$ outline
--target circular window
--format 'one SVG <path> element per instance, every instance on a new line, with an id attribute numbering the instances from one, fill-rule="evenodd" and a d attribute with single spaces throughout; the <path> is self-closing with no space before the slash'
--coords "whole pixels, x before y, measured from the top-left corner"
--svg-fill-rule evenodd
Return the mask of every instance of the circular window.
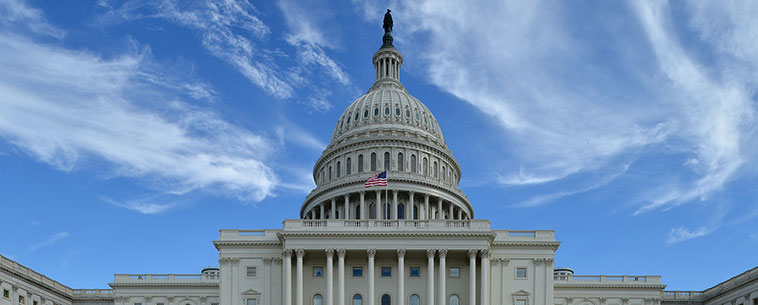
<path id="1" fill-rule="evenodd" d="M 369 112 L 370 111 L 366 110 L 364 112 L 364 118 L 367 118 L 369 114 Z"/>
<path id="2" fill-rule="evenodd" d="M 379 115 L 379 110 L 380 109 L 376 108 L 374 110 L 374 115 L 377 116 Z"/>
<path id="3" fill-rule="evenodd" d="M 400 109 L 398 108 L 396 108 L 395 111 L 396 116 L 400 116 Z"/>
<path id="4" fill-rule="evenodd" d="M 389 115 L 390 113 L 390 109 L 389 107 L 385 107 L 385 115 Z"/>
<path id="5" fill-rule="evenodd" d="M 405 114 L 407 118 L 410 118 L 410 111 L 406 109 Z"/>

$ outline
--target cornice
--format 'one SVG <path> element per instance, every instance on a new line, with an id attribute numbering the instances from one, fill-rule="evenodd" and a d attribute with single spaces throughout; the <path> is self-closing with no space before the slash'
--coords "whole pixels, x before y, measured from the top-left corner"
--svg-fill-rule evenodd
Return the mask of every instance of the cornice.
<path id="1" fill-rule="evenodd" d="M 142 282 L 136 283 L 109 283 L 109 286 L 113 288 L 125 288 L 148 287 L 172 287 L 183 288 L 187 287 L 202 288 L 210 288 L 219 287 L 219 283 L 171 283 L 167 282 L 159 283 L 150 283 Z"/>
<path id="2" fill-rule="evenodd" d="M 603 289 L 611 289 L 634 290 L 647 290 L 651 289 L 662 290 L 666 287 L 666 285 L 658 284 L 635 284 L 631 285 L 615 284 L 602 284 L 594 283 L 596 284 L 582 283 L 570 283 L 566 284 L 560 283 L 554 283 L 554 288 L 580 288 Z"/>
<path id="3" fill-rule="evenodd" d="M 495 234 L 491 232 L 356 232 L 334 231 L 328 232 L 300 231 L 296 231 L 294 232 L 280 232 L 276 234 L 279 235 L 280 239 L 292 237 L 329 238 L 360 237 L 421 237 L 426 238 L 433 237 L 456 238 L 486 238 L 490 239 L 494 238 Z"/>
<path id="4" fill-rule="evenodd" d="M 527 248 L 525 247 L 532 248 L 537 247 L 552 248 L 554 251 L 557 250 L 561 243 L 557 241 L 546 241 L 542 242 L 538 241 L 495 241 L 491 243 L 491 247 L 509 247 L 514 248 L 512 247 Z"/>
<path id="5" fill-rule="evenodd" d="M 220 250 L 220 247 L 277 247 L 282 245 L 280 241 L 247 241 L 239 240 L 241 241 L 232 240 L 226 241 L 228 240 L 214 240 L 213 243 L 217 250 Z"/>

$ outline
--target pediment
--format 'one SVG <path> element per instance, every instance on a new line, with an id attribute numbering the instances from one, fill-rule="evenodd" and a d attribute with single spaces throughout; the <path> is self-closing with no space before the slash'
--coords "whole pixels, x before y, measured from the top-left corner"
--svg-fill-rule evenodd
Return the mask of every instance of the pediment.
<path id="1" fill-rule="evenodd" d="M 260 295 L 261 293 L 255 290 L 251 289 L 248 290 L 243 292 L 242 294 L 245 295 Z"/>
<path id="2" fill-rule="evenodd" d="M 512 294 L 514 296 L 528 296 L 531 294 L 527 291 L 523 290 L 520 290 Z"/>

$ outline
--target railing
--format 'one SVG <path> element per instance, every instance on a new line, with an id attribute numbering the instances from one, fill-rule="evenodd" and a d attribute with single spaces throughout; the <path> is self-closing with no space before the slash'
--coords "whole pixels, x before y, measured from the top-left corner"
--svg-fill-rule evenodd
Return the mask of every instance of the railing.
<path id="1" fill-rule="evenodd" d="M 112 289 L 73 289 L 73 297 L 77 298 L 100 297 L 113 297 L 113 293 Z"/>
<path id="2" fill-rule="evenodd" d="M 662 291 L 662 299 L 667 300 L 699 300 L 703 298 L 703 291 Z"/>
<path id="3" fill-rule="evenodd" d="M 218 282 L 218 275 L 210 275 L 204 276 L 201 274 L 115 274 L 115 283 L 128 282 L 199 282 Z"/>
<path id="4" fill-rule="evenodd" d="M 661 284 L 660 276 L 617 275 L 555 275 L 553 280 L 557 283 L 568 282 L 595 283 L 628 283 L 632 284 L 636 283 L 657 284 Z"/>
<path id="5" fill-rule="evenodd" d="M 337 219 L 317 220 L 289 219 L 284 221 L 284 232 L 291 231 L 341 231 L 362 230 L 395 231 L 403 229 L 413 229 L 435 231 L 448 231 L 453 232 L 468 231 L 490 231 L 490 224 L 488 220 L 406 220 L 402 219 L 398 220 L 353 220 Z M 225 234 L 231 237 L 237 237 L 229 230 L 222 230 L 222 240 Z"/>
<path id="6" fill-rule="evenodd" d="M 69 295 L 73 294 L 73 289 L 64 285 L 45 276 L 29 268 L 22 265 L 17 262 L 0 255 L 0 264 L 5 267 L 21 274 L 34 281 L 36 281 Z"/>

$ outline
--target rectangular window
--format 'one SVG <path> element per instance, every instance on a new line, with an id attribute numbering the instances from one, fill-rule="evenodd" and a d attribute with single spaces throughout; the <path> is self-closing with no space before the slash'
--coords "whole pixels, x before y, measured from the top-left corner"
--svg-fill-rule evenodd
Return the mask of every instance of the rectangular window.
<path id="1" fill-rule="evenodd" d="M 11 298 L 10 297 L 10 293 L 9 290 L 5 289 L 3 291 L 3 297 L 7 299 Z"/>
<path id="2" fill-rule="evenodd" d="M 313 277 L 323 277 L 323 267 L 319 267 L 321 266 L 317 267 L 313 267 Z"/>
<path id="3" fill-rule="evenodd" d="M 363 271 L 362 267 L 353 267 L 352 277 L 362 277 L 363 275 Z"/>
<path id="4" fill-rule="evenodd" d="M 19 296 L 18 299 L 18 303 L 21 304 L 25 304 L 25 297 L 23 296 Z"/>
<path id="5" fill-rule="evenodd" d="M 420 277 L 420 267 L 410 267 L 409 277 Z"/>
<path id="6" fill-rule="evenodd" d="M 142 305 L 142 303 L 134 303 L 134 305 Z"/>
<path id="7" fill-rule="evenodd" d="M 255 267 L 247 267 L 246 276 L 246 277 L 250 278 L 254 278 L 257 277 L 257 268 Z"/>
<path id="8" fill-rule="evenodd" d="M 527 304 L 526 300 L 522 299 L 519 299 L 518 301 L 517 299 L 515 304 L 518 305 L 525 305 Z"/>
<path id="9" fill-rule="evenodd" d="M 523 267 L 518 267 L 520 268 L 516 268 L 516 278 L 521 279 L 526 279 L 527 277 L 527 268 Z"/>
<path id="10" fill-rule="evenodd" d="M 249 305 L 257 305 L 257 299 L 247 299 L 247 300 L 246 304 Z"/>
<path id="11" fill-rule="evenodd" d="M 391 277 L 391 267 L 381 267 L 381 277 Z"/>
<path id="12" fill-rule="evenodd" d="M 33 301 L 33 305 L 38 305 L 39 302 L 35 300 Z"/>
<path id="13" fill-rule="evenodd" d="M 165 303 L 158 303 L 155 305 L 165 305 Z"/>
<path id="14" fill-rule="evenodd" d="M 449 276 L 452 277 L 459 277 L 460 275 L 460 271 L 459 267 L 450 267 L 449 270 Z"/>

